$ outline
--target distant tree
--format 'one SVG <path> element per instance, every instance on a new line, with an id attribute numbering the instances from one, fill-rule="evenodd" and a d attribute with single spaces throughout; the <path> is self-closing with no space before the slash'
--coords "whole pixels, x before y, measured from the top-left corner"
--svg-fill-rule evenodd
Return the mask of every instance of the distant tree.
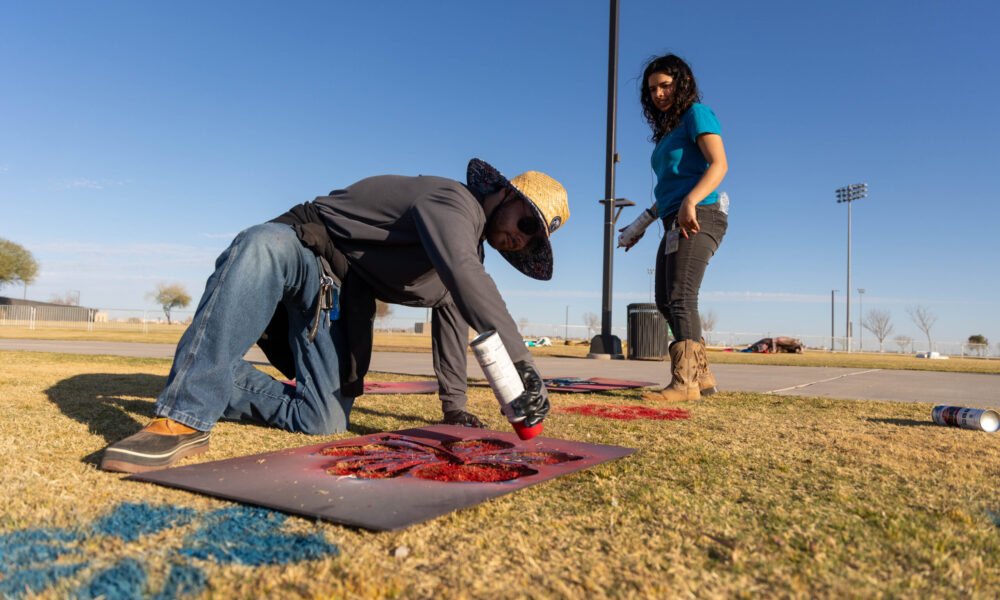
<path id="1" fill-rule="evenodd" d="M 933 346 L 930 333 L 931 329 L 937 320 L 937 316 L 932 313 L 920 304 L 915 307 L 907 308 L 907 311 L 913 321 L 924 334 L 927 338 L 929 352 L 933 350 Z"/>
<path id="2" fill-rule="evenodd" d="M 878 339 L 880 346 L 880 352 L 884 352 L 884 341 L 892 332 L 894 328 L 891 323 L 891 316 L 889 312 L 877 309 L 873 309 L 866 312 L 862 322 L 862 326 L 869 331 Z"/>
<path id="3" fill-rule="evenodd" d="M 902 335 L 898 335 L 894 338 L 894 342 L 899 346 L 901 354 L 902 353 L 906 352 L 906 347 L 910 346 L 912 352 L 912 339 L 908 336 Z"/>
<path id="4" fill-rule="evenodd" d="M 6 285 L 19 283 L 25 285 L 32 283 L 37 278 L 38 264 L 31 252 L 15 242 L 0 238 L 0 288 Z"/>
<path id="5" fill-rule="evenodd" d="M 49 303 L 56 304 L 67 306 L 79 306 L 79 294 L 71 291 L 64 294 L 53 294 L 50 298 Z"/>
<path id="6" fill-rule="evenodd" d="M 175 308 L 183 308 L 188 306 L 191 302 L 191 298 L 182 284 L 178 283 L 171 284 L 161 283 L 148 296 L 161 306 L 169 324 L 171 324 L 171 311 Z"/>
<path id="7" fill-rule="evenodd" d="M 601 325 L 600 317 L 596 314 L 592 312 L 588 312 L 583 315 L 583 321 L 585 325 L 588 329 L 588 337 L 593 336 L 593 332 Z"/>
<path id="8" fill-rule="evenodd" d="M 379 329 L 384 329 L 384 321 L 391 316 L 393 309 L 391 305 L 380 300 L 376 300 L 376 310 L 375 314 L 376 318 L 379 322 Z"/>
<path id="9" fill-rule="evenodd" d="M 970 335 L 968 339 L 968 346 L 970 347 L 970 351 L 975 351 L 978 355 L 983 356 L 989 348 L 989 342 L 987 338 L 980 334 Z"/>
<path id="10" fill-rule="evenodd" d="M 717 323 L 717 314 L 712 310 L 710 310 L 706 313 L 700 313 L 700 317 L 702 328 L 707 343 L 709 335 L 714 330 Z"/>

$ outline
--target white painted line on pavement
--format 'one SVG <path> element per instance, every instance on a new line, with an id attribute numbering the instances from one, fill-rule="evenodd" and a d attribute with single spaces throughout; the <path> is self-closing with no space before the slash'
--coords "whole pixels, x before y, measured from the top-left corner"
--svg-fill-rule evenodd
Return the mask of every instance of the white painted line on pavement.
<path id="1" fill-rule="evenodd" d="M 869 370 L 843 374 L 838 376 L 822 380 L 811 382 L 789 387 L 763 392 L 766 394 L 771 394 L 803 388 L 818 384 L 837 380 L 843 378 L 858 375 L 881 371 L 881 369 L 873 369 Z"/>

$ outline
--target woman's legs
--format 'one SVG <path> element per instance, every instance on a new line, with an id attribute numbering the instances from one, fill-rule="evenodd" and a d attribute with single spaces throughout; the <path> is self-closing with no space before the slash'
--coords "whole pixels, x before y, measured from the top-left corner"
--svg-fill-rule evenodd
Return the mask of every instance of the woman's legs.
<path id="1" fill-rule="evenodd" d="M 709 371 L 703 345 L 698 300 L 701 285 L 708 263 L 724 237 L 727 226 L 727 216 L 713 206 L 696 208 L 701 231 L 689 238 L 678 237 L 676 250 L 668 253 L 667 235 L 662 239 L 657 252 L 655 274 L 656 304 L 668 323 L 675 341 L 670 348 L 672 377 L 670 386 L 657 394 L 648 394 L 648 398 L 669 401 L 690 400 L 699 398 L 703 388 L 706 393 L 715 393 L 715 382 Z M 663 221 L 669 236 L 675 217 L 671 217 Z"/>
<path id="2" fill-rule="evenodd" d="M 696 208 L 701 231 L 687 239 L 680 235 L 676 252 L 664 255 L 665 243 L 657 258 L 657 302 L 661 312 L 665 312 L 675 340 L 689 340 L 700 342 L 702 333 L 698 302 L 701 285 L 709 262 L 721 243 L 728 225 L 727 217 L 713 205 Z M 667 220 L 666 224 L 668 233 L 676 217 Z M 663 288 L 659 287 L 662 269 Z"/>

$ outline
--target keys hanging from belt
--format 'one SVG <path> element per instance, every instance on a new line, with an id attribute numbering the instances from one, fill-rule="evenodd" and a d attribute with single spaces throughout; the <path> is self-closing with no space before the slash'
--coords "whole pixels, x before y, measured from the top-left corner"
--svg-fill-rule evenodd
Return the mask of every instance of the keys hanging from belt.
<path id="1" fill-rule="evenodd" d="M 316 303 L 316 308 L 308 339 L 311 344 L 314 340 L 319 328 L 323 311 L 329 311 L 327 322 L 339 319 L 339 287 L 336 280 L 330 276 L 325 274 L 320 277 L 320 286 Z"/>

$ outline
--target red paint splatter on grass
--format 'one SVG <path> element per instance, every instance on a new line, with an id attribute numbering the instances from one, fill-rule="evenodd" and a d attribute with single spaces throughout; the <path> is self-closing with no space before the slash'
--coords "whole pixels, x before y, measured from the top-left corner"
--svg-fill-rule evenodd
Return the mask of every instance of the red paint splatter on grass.
<path id="1" fill-rule="evenodd" d="M 683 420 L 689 418 L 689 412 L 683 409 L 663 408 L 655 408 L 644 406 L 614 406 L 591 404 L 567 407 L 559 409 L 559 411 L 618 420 L 635 420 L 639 419 L 654 420 Z"/>
<path id="2" fill-rule="evenodd" d="M 408 474 L 418 478 L 446 482 L 502 482 L 537 473 L 531 466 L 557 464 L 582 458 L 562 452 L 541 450 L 517 451 L 515 444 L 495 439 L 456 440 L 437 444 L 423 442 L 400 436 L 385 436 L 373 443 L 360 446 L 329 446 L 322 449 L 319 454 L 336 458 L 324 468 L 328 474 L 336 476 L 351 476 L 363 479 L 382 479 L 398 477 Z"/>

